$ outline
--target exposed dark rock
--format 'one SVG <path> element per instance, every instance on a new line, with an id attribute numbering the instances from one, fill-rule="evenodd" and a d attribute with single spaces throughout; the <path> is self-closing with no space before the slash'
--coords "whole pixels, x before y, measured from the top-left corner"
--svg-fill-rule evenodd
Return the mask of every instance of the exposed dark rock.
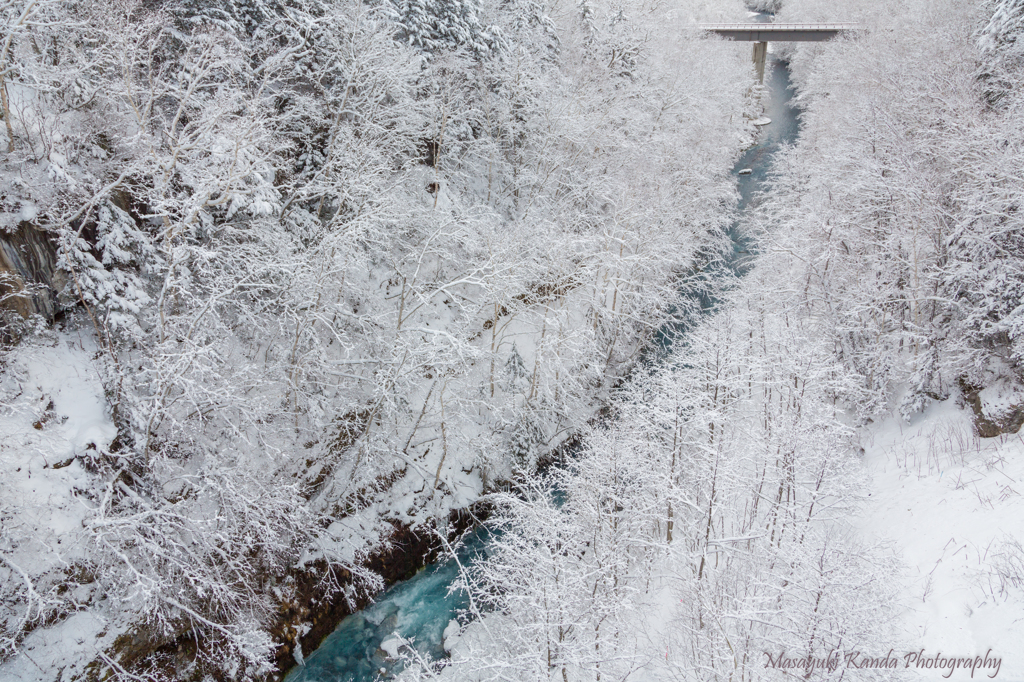
<path id="1" fill-rule="evenodd" d="M 1024 424 L 1024 404 L 1012 405 L 997 414 L 986 414 L 980 394 L 982 388 L 961 381 L 960 387 L 965 401 L 971 408 L 974 414 L 975 429 L 980 437 L 987 438 L 995 437 L 1002 434 L 1010 434 L 1017 433 Z"/>
<path id="2" fill-rule="evenodd" d="M 144 666 L 162 668 L 166 671 L 173 670 L 175 658 L 180 662 L 194 659 L 196 652 L 195 639 L 183 624 L 177 631 L 167 633 L 148 627 L 136 628 L 117 637 L 111 646 L 109 652 L 123 670 L 139 670 Z M 106 680 L 110 673 L 110 668 L 98 658 L 86 667 L 85 679 L 90 682 Z M 188 648 L 183 652 L 183 645 Z"/>
<path id="3" fill-rule="evenodd" d="M 56 267 L 56 247 L 46 233 L 26 221 L 21 221 L 14 233 L 0 232 L 0 299 L 5 294 L 20 292 L 24 295 L 10 297 L 0 303 L 0 309 L 12 310 L 25 318 L 38 313 L 51 322 L 60 310 L 57 294 L 64 289 L 66 282 L 65 274 Z"/>

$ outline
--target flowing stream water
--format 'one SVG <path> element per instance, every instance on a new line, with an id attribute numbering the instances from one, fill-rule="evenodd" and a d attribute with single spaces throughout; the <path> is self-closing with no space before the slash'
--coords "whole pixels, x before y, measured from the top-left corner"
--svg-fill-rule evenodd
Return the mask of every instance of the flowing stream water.
<path id="1" fill-rule="evenodd" d="M 395 663 L 385 650 L 395 633 L 406 639 L 412 639 L 418 651 L 435 659 L 444 657 L 443 632 L 458 612 L 469 605 L 459 592 L 449 594 L 449 588 L 458 577 L 458 566 L 453 560 L 429 565 L 412 578 L 394 585 L 377 597 L 371 606 L 344 619 L 338 626 L 306 660 L 304 665 L 294 668 L 284 682 L 372 682 L 393 672 Z M 763 188 L 775 153 L 780 147 L 795 142 L 799 129 L 798 112 L 791 104 L 790 76 L 786 64 L 773 58 L 765 80 L 769 90 L 764 116 L 772 121 L 761 128 L 756 144 L 744 152 L 734 167 L 740 197 L 738 207 L 739 215 L 753 206 L 759 191 Z M 733 247 L 722 265 L 731 272 L 741 273 L 752 246 L 750 238 L 744 235 L 737 220 L 729 233 Z M 470 535 L 460 551 L 460 561 L 464 564 L 486 550 L 487 530 L 480 529 Z M 678 328 L 662 335 L 662 345 L 669 345 L 679 332 Z M 714 300 L 703 298 L 697 302 L 705 312 L 714 306 Z M 749 49 L 748 43 L 739 43 L 736 49 Z"/>

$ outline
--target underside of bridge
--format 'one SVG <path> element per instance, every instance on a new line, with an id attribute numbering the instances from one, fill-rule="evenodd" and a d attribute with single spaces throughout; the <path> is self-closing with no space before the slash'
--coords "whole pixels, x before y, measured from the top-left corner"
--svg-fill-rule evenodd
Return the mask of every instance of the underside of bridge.
<path id="1" fill-rule="evenodd" d="M 753 59 L 759 82 L 763 82 L 768 42 L 813 42 L 829 40 L 844 32 L 861 30 L 861 25 L 850 23 L 810 24 L 703 24 L 698 27 L 730 40 L 754 42 L 753 51 Z"/>

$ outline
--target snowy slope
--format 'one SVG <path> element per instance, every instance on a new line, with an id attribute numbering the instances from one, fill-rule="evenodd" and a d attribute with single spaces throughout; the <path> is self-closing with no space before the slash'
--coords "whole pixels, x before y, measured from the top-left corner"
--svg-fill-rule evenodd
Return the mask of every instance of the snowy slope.
<path id="1" fill-rule="evenodd" d="M 872 484 L 859 526 L 868 537 L 888 541 L 904 565 L 902 592 L 905 652 L 925 650 L 925 655 L 1002 657 L 997 679 L 1024 680 L 1024 553 L 1014 540 L 1024 528 L 1024 437 L 1020 434 L 980 440 L 974 433 L 969 411 L 957 406 L 956 396 L 932 406 L 909 423 L 894 417 L 872 426 L 865 438 L 864 464 Z M 970 671 L 957 670 L 948 678 L 949 670 L 921 669 L 910 667 L 926 679 L 970 679 Z M 996 669 L 990 668 L 984 674 L 991 677 Z"/>
<path id="2" fill-rule="evenodd" d="M 98 350 L 90 333 L 47 333 L 24 342 L 8 356 L 0 390 L 0 480 L 0 557 L 11 574 L 23 573 L 35 582 L 35 593 L 30 596 L 16 576 L 5 587 L 5 595 L 21 602 L 16 618 L 42 613 L 59 620 L 54 627 L 37 629 L 19 644 L 19 654 L 0 666 L 0 680 L 52 679 L 56 669 L 69 677 L 94 658 L 101 647 L 119 634 L 94 607 L 95 596 L 83 542 L 83 527 L 92 506 L 88 495 L 93 477 L 82 464 L 106 450 L 116 435 L 94 360 Z"/>

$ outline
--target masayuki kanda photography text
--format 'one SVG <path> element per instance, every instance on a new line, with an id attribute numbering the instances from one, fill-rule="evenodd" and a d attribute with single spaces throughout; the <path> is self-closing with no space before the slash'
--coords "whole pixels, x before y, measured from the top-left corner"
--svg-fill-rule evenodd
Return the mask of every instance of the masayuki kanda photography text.
<path id="1" fill-rule="evenodd" d="M 899 669 L 934 670 L 943 672 L 942 677 L 949 678 L 956 672 L 968 673 L 974 679 L 975 673 L 996 679 L 1002 664 L 1002 657 L 994 655 L 990 648 L 984 655 L 969 656 L 944 654 L 940 651 L 933 654 L 924 649 L 900 653 L 891 649 L 885 655 L 879 656 L 859 651 L 844 652 L 834 651 L 819 657 L 810 656 L 796 657 L 782 652 L 778 654 L 764 653 L 767 660 L 764 667 L 787 670 L 800 670 L 810 673 L 818 671 L 830 673 L 841 669 Z"/>

